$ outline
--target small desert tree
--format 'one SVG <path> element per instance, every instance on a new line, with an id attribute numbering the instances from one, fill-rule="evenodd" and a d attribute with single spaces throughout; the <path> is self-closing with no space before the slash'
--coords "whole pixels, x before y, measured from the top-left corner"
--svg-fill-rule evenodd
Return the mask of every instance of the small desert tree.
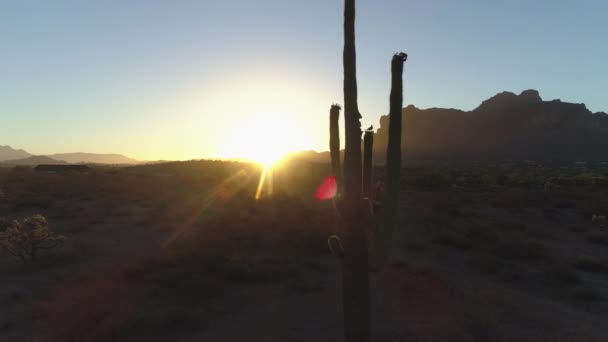
<path id="1" fill-rule="evenodd" d="M 0 231 L 0 248 L 17 258 L 24 264 L 31 260 L 35 259 L 40 251 L 52 249 L 59 247 L 63 244 L 65 238 L 50 231 L 46 218 L 41 215 L 34 215 L 20 222 L 16 220 L 9 224 L 2 233 Z"/>

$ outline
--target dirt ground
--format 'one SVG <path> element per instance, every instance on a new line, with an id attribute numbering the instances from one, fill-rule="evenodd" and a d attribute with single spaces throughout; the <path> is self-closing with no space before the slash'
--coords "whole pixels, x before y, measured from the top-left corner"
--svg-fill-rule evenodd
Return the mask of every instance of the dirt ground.
<path id="1" fill-rule="evenodd" d="M 277 178 L 290 187 L 275 186 L 274 193 L 257 201 L 253 198 L 260 174 L 259 168 L 235 163 L 192 162 L 125 168 L 100 168 L 88 174 L 41 174 L 25 169 L 0 169 L 0 187 L 6 196 L 0 201 L 0 218 L 20 219 L 36 213 L 44 214 L 53 230 L 68 237 L 64 248 L 44 254 L 26 266 L 7 255 L 0 256 L 0 341 L 343 341 L 340 299 L 340 263 L 327 249 L 326 237 L 336 232 L 335 219 L 331 203 L 314 201 L 314 187 L 322 181 L 324 168 L 277 173 Z M 608 190 L 602 186 L 584 183 L 552 187 L 521 184 L 522 172 L 518 168 L 482 182 L 463 181 L 459 175 L 475 173 L 494 175 L 496 171 L 455 172 L 441 179 L 432 171 L 405 169 L 401 209 L 392 262 L 380 273 L 372 273 L 373 341 L 608 341 L 608 229 L 590 217 L 608 213 Z M 544 170 L 547 177 L 558 171 Z"/>

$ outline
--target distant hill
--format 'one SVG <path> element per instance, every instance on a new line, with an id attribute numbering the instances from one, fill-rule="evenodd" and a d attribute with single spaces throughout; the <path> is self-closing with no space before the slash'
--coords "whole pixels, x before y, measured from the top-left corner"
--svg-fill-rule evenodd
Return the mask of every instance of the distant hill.
<path id="1" fill-rule="evenodd" d="M 79 152 L 75 153 L 66 153 L 43 156 L 36 156 L 21 149 L 14 149 L 9 146 L 4 146 L 0 145 L 0 163 L 8 164 L 9 161 L 12 165 L 28 165 L 49 164 L 66 163 L 77 164 L 81 163 L 102 164 L 136 164 L 141 162 L 120 154 L 100 154 Z"/>
<path id="2" fill-rule="evenodd" d="M 0 162 L 0 165 L 5 166 L 35 166 L 43 164 L 52 165 L 68 164 L 64 161 L 60 161 L 44 156 L 32 156 L 25 158 L 19 159 L 7 160 Z"/>
<path id="3" fill-rule="evenodd" d="M 608 114 L 603 112 L 591 113 L 584 104 L 566 103 L 559 100 L 544 101 L 537 90 L 527 90 L 518 95 L 510 92 L 502 92 L 484 101 L 472 111 L 440 108 L 420 109 L 411 105 L 403 109 L 402 140 L 403 162 L 476 162 L 522 161 L 527 160 L 564 162 L 587 161 L 608 161 Z M 380 118 L 380 127 L 377 131 L 374 140 L 374 161 L 380 164 L 384 162 L 388 137 L 389 118 L 385 115 Z M 318 162 L 327 162 L 330 158 L 329 152 L 301 151 L 288 154 L 289 158 Z M 343 150 L 340 159 L 344 160 Z"/>
<path id="4" fill-rule="evenodd" d="M 292 160 L 301 160 L 317 162 L 326 162 L 329 160 L 330 156 L 329 152 L 317 152 L 313 150 L 308 150 L 306 151 L 295 151 L 287 154 L 284 158 Z M 343 149 L 341 155 L 343 160 Z"/>
<path id="5" fill-rule="evenodd" d="M 20 149 L 19 150 L 11 148 L 10 146 L 4 146 L 0 145 L 0 162 L 8 160 L 21 159 L 26 158 L 32 156 L 32 155 L 25 151 Z"/>
<path id="6" fill-rule="evenodd" d="M 402 146 L 405 161 L 496 161 L 505 160 L 608 161 L 608 115 L 604 113 L 592 113 L 582 104 L 566 103 L 559 100 L 543 101 L 537 90 L 527 90 L 518 95 L 508 92 L 502 92 L 483 102 L 475 109 L 471 111 L 438 108 L 422 109 L 410 106 L 403 109 L 403 133 Z M 382 116 L 374 142 L 375 158 L 379 162 L 384 160 L 384 152 L 387 144 L 389 120 L 388 116 Z"/>
<path id="7" fill-rule="evenodd" d="M 78 152 L 76 153 L 68 153 L 48 155 L 52 159 L 63 161 L 74 164 L 79 163 L 106 164 L 135 164 L 140 162 L 138 161 L 120 154 L 99 154 Z"/>

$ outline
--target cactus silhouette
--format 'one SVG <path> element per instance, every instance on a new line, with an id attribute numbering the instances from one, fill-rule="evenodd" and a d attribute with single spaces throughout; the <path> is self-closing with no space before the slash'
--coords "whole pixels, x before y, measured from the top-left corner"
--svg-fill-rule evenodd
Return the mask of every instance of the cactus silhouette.
<path id="1" fill-rule="evenodd" d="M 374 135 L 373 130 L 369 129 L 364 132 L 364 139 L 363 170 L 363 196 L 371 200 L 372 198 L 372 191 L 373 173 L 372 175 L 373 167 L 373 152 L 372 154 L 373 147 Z"/>
<path id="2" fill-rule="evenodd" d="M 365 342 L 370 341 L 370 271 L 381 269 L 389 257 L 393 228 L 395 224 L 398 205 L 399 185 L 401 162 L 401 114 L 403 103 L 403 65 L 407 58 L 405 53 L 394 54 L 391 62 L 392 78 L 392 86 L 390 98 L 390 118 L 385 181 L 387 192 L 372 194 L 373 144 L 373 127 L 367 130 L 364 137 L 364 162 L 362 168 L 361 143 L 361 116 L 358 108 L 357 95 L 355 32 L 355 0 L 345 0 L 344 19 L 344 49 L 343 53 L 344 81 L 345 153 L 343 171 L 340 171 L 339 142 L 339 131 L 338 126 L 340 107 L 333 105 L 330 110 L 330 148 L 332 163 L 332 172 L 336 177 L 343 176 L 343 185 L 339 187 L 339 196 L 335 197 L 336 207 L 341 218 L 337 236 L 331 236 L 328 242 L 332 251 L 341 258 L 344 323 L 345 336 L 348 341 Z"/>
<path id="3" fill-rule="evenodd" d="M 372 232 L 372 259 L 370 264 L 373 269 L 380 269 L 386 262 L 391 253 L 392 243 L 392 239 L 398 208 L 400 185 L 401 155 L 402 116 L 403 100 L 403 67 L 408 55 L 404 53 L 398 53 L 393 56 L 391 64 L 392 82 L 390 98 L 389 127 L 389 138 L 387 150 L 385 169 L 385 190 L 383 194 L 382 203 L 382 209 Z"/>
<path id="4" fill-rule="evenodd" d="M 340 149 L 339 126 L 339 117 L 341 108 L 338 104 L 333 104 L 330 109 L 330 139 L 329 143 L 330 147 L 332 174 L 336 179 L 338 184 L 340 184 L 342 177 L 342 173 L 340 165 Z"/>

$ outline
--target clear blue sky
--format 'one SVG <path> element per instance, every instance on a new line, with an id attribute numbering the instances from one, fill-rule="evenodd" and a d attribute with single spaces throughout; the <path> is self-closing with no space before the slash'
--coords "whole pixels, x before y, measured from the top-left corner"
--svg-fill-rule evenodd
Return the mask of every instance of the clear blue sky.
<path id="1" fill-rule="evenodd" d="M 0 2 L 0 142 L 38 154 L 81 151 L 123 153 L 139 159 L 183 159 L 239 154 L 241 144 L 251 144 L 264 127 L 273 132 L 272 121 L 294 131 L 292 148 L 326 149 L 328 108 L 332 102 L 342 102 L 342 0 L 316 0 L 82 1 L 14 1 Z M 389 63 L 392 53 L 402 50 L 410 54 L 405 73 L 405 103 L 423 107 L 450 107 L 469 110 L 500 90 L 518 92 L 530 88 L 539 89 L 543 98 L 585 103 L 593 111 L 608 111 L 608 1 L 520 1 L 358 0 L 357 36 L 360 108 L 364 116 L 363 125 L 377 124 L 379 116 L 388 111 Z M 244 131 L 252 133 L 250 137 L 240 137 Z"/>

